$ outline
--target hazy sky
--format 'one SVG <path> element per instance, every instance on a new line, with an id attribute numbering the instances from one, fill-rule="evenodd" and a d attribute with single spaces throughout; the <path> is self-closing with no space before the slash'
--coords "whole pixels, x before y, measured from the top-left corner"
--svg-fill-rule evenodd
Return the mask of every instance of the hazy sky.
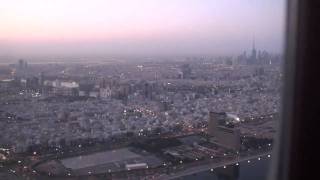
<path id="1" fill-rule="evenodd" d="M 274 52 L 281 52 L 282 48 L 285 14 L 285 0 L 279 0 L 0 0 L 0 55 L 17 54 L 21 55 L 28 54 L 40 55 L 51 54 L 122 54 L 126 55 L 135 54 L 147 55 L 158 54 L 168 55 L 173 54 L 181 55 L 186 54 L 233 54 L 251 48 L 253 37 L 255 37 L 257 48 L 264 49 Z"/>

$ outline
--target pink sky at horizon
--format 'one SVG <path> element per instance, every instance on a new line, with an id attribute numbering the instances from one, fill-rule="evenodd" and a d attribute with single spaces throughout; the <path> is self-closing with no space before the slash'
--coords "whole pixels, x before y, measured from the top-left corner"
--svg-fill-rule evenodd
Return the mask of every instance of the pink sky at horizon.
<path id="1" fill-rule="evenodd" d="M 159 51 L 159 53 L 191 51 L 203 53 L 218 52 L 233 52 L 250 47 L 254 35 L 260 47 L 273 51 L 281 51 L 284 26 L 284 0 L 277 1 L 273 0 L 89 0 L 1 0 L 0 19 L 1 24 L 0 31 L 0 51 L 15 53 L 38 53 L 40 47 L 41 53 L 50 52 L 63 53 L 70 49 L 76 49 L 75 43 L 88 43 L 92 50 L 111 52 L 121 52 L 124 48 L 129 52 L 147 53 Z M 56 48 L 57 44 L 64 47 L 63 51 Z M 111 48 L 109 44 L 115 44 L 118 46 Z M 86 50 L 79 46 L 79 52 Z"/>

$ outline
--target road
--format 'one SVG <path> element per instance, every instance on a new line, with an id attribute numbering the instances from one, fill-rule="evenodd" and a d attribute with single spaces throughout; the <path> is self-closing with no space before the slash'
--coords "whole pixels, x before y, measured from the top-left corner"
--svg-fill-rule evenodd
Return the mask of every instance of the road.
<path id="1" fill-rule="evenodd" d="M 181 177 L 182 177 L 209 170 L 212 168 L 216 168 L 230 165 L 249 160 L 254 159 L 261 157 L 266 156 L 269 154 L 271 154 L 271 152 L 268 152 L 260 154 L 246 157 L 241 157 L 236 159 L 230 160 L 228 160 L 221 162 L 209 164 L 201 165 L 189 168 L 186 169 L 175 173 L 169 174 L 164 174 L 158 177 L 157 179 L 162 180 L 175 179 Z"/>

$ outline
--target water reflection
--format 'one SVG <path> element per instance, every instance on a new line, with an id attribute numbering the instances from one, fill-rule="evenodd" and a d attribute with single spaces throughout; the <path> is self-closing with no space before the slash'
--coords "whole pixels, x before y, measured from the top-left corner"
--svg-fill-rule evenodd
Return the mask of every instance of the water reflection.
<path id="1" fill-rule="evenodd" d="M 238 179 L 239 175 L 239 166 L 230 166 L 232 167 L 224 168 L 219 168 L 215 170 L 216 176 L 219 178 L 217 179 L 230 180 Z"/>

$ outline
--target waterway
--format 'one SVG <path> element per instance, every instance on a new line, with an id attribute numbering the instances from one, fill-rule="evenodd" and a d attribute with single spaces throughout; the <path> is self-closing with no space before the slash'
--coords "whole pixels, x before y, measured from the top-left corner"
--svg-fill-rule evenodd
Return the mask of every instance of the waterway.
<path id="1" fill-rule="evenodd" d="M 256 159 L 253 159 L 249 161 L 250 162 L 246 161 L 240 162 L 237 166 L 236 164 L 218 168 L 212 169 L 191 175 L 186 176 L 175 179 L 178 180 L 267 180 L 268 176 L 270 162 L 271 162 L 270 158 L 264 157 L 263 156 L 260 160 Z"/>

